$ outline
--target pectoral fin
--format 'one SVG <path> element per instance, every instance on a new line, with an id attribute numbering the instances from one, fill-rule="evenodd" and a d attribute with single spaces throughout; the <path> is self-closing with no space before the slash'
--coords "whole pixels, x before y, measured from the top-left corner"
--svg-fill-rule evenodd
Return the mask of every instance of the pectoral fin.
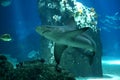
<path id="1" fill-rule="evenodd" d="M 66 45 L 63 45 L 55 43 L 54 50 L 54 55 L 56 63 L 59 64 L 60 62 L 61 57 L 63 52 L 67 47 Z"/>

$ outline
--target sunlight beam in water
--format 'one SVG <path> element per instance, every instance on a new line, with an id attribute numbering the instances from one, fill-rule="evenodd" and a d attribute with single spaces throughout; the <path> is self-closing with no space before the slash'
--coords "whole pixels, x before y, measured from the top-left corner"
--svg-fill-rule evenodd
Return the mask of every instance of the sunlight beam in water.
<path id="1" fill-rule="evenodd" d="M 16 32 L 17 36 L 18 34 L 18 39 L 21 40 L 25 38 L 27 36 L 28 32 L 26 27 L 26 23 L 24 19 L 24 15 L 23 10 L 21 6 L 22 2 L 21 4 L 21 1 L 15 1 L 13 2 L 14 12 L 13 10 L 14 14 L 15 22 Z"/>

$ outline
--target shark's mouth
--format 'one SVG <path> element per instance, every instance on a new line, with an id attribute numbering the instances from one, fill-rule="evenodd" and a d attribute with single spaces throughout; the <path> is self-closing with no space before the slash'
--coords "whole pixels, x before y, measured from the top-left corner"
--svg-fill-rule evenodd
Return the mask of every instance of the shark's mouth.
<path id="1" fill-rule="evenodd" d="M 51 30 L 46 30 L 42 32 L 42 34 L 46 34 L 45 33 L 50 31 Z"/>

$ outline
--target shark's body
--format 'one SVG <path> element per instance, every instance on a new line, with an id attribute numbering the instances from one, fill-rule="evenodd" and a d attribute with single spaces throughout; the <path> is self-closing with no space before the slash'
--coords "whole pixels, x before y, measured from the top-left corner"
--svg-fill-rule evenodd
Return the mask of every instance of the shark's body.
<path id="1" fill-rule="evenodd" d="M 46 26 L 47 27 L 43 26 L 45 27 L 37 27 L 36 30 L 41 36 L 43 36 L 48 39 L 56 43 L 65 45 L 73 47 L 85 49 L 85 51 L 89 51 L 94 52 L 95 50 L 96 45 L 94 41 L 91 37 L 86 34 L 85 35 L 85 31 L 86 31 L 90 28 L 86 27 L 81 29 L 74 30 L 70 31 L 72 30 L 68 31 L 63 29 L 64 28 L 58 27 L 52 27 L 48 26 L 50 27 Z"/>
<path id="2" fill-rule="evenodd" d="M 80 48 L 84 50 L 84 53 L 86 53 L 91 56 L 94 55 L 96 47 L 96 45 L 93 39 L 87 34 L 85 32 L 91 28 L 87 27 L 81 29 L 77 29 L 74 27 L 73 29 L 73 25 L 71 29 L 70 27 L 72 26 L 40 26 L 42 27 L 37 27 L 36 30 L 41 36 L 43 36 L 48 39 L 56 43 L 55 46 L 54 54 L 56 62 L 59 64 L 61 56 L 65 49 L 70 46 L 71 47 Z M 91 61 L 90 62 L 91 64 Z"/>

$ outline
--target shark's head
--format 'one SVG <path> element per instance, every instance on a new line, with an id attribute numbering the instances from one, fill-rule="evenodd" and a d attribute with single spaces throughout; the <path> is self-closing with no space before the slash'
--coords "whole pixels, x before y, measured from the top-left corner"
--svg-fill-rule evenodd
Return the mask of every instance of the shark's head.
<path id="1" fill-rule="evenodd" d="M 65 30 L 63 29 L 62 31 L 62 28 L 55 26 L 57 27 L 47 26 L 41 26 L 36 28 L 36 32 L 37 32 L 42 36 L 43 36 L 48 39 L 56 43 L 57 43 L 73 47 L 81 48 L 86 50 L 87 51 L 94 52 L 96 48 L 96 44 L 94 40 L 85 32 L 91 28 L 87 27 L 75 30 L 69 31 L 70 30 Z"/>
<path id="2" fill-rule="evenodd" d="M 57 34 L 61 34 L 68 31 L 76 30 L 76 24 L 74 20 L 73 17 L 70 20 L 66 21 L 66 24 L 63 25 L 63 26 L 58 26 L 58 25 L 56 26 L 54 25 L 53 27 L 52 25 L 43 25 L 36 28 L 36 32 L 38 32 L 41 36 L 49 35 L 49 36 L 51 35 L 52 36 Z M 51 34 L 52 34 L 52 35 Z"/>
<path id="3" fill-rule="evenodd" d="M 44 35 L 47 31 L 47 33 L 52 31 L 52 27 L 44 26 L 40 26 L 36 28 L 36 33 L 37 31 L 40 35 Z"/>
<path id="4" fill-rule="evenodd" d="M 42 36 L 43 36 L 48 39 L 54 41 L 59 40 L 59 38 L 63 36 L 64 32 L 64 29 L 56 27 L 50 26 L 45 26 L 47 25 L 43 26 L 40 26 L 36 28 L 36 32 Z"/>
<path id="5" fill-rule="evenodd" d="M 36 28 L 36 32 L 40 34 L 42 36 L 50 35 L 49 36 L 51 35 L 52 36 L 56 34 L 60 34 L 64 32 L 64 29 L 52 26 L 43 25 L 45 26 L 40 26 Z"/>

